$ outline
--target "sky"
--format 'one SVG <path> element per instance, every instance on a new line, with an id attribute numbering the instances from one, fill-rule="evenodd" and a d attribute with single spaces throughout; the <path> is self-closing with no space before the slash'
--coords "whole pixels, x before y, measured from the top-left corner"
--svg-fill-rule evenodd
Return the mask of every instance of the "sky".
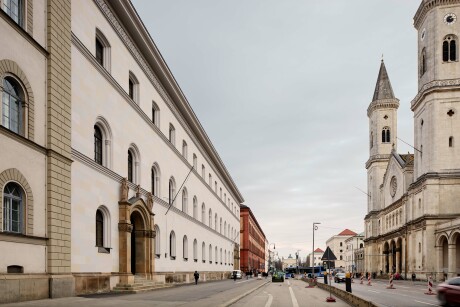
<path id="1" fill-rule="evenodd" d="M 364 230 L 364 217 L 367 212 L 367 195 L 359 190 L 367 191 L 365 163 L 369 157 L 367 108 L 372 99 L 382 56 L 396 97 L 400 100 L 397 137 L 413 145 L 413 114 L 409 106 L 417 91 L 417 33 L 413 25 L 413 18 L 421 0 L 235 0 L 231 1 L 201 0 L 132 0 L 137 11 L 245 200 L 244 204 L 250 207 L 270 244 L 274 244 L 280 258 L 298 252 L 303 259 L 312 251 L 312 222 L 321 223 L 315 233 L 315 247 L 325 248 L 327 239 L 347 228 L 359 233 Z M 399 141 L 397 148 L 399 153 L 414 152 L 410 146 Z"/>

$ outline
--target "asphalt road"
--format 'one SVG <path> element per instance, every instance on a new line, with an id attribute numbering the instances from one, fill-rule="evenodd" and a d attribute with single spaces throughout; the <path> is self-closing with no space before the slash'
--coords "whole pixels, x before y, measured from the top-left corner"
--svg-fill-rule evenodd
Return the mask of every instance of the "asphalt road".
<path id="1" fill-rule="evenodd" d="M 258 307 L 304 307 L 330 306 L 341 307 L 349 305 L 337 298 L 335 303 L 330 303 L 326 302 L 326 298 L 330 295 L 325 291 L 318 288 L 305 288 L 307 284 L 303 281 L 294 279 L 289 279 L 282 283 L 269 283 L 243 298 L 233 305 L 231 307 L 241 307 L 245 306 Z"/>
<path id="2" fill-rule="evenodd" d="M 427 289 L 427 282 L 417 282 L 413 283 L 410 281 L 394 281 L 394 287 L 397 289 L 387 289 L 388 281 L 382 280 L 372 280 L 371 282 L 372 286 L 368 286 L 366 281 L 362 286 L 359 279 L 355 279 L 352 285 L 352 293 L 368 301 L 372 301 L 379 306 L 386 307 L 391 307 L 395 306 L 400 307 L 413 307 L 422 306 L 426 307 L 431 306 L 439 306 L 439 303 L 435 295 L 426 295 Z M 336 283 L 332 282 L 332 285 L 345 290 L 345 283 Z"/>

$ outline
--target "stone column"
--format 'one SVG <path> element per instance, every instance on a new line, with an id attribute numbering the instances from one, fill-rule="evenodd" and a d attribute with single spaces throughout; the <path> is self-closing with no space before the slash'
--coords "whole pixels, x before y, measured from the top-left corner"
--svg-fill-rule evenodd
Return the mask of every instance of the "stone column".
<path id="1" fill-rule="evenodd" d="M 454 244 L 449 244 L 448 247 L 448 278 L 451 278 L 455 276 L 456 274 L 456 245 Z"/>

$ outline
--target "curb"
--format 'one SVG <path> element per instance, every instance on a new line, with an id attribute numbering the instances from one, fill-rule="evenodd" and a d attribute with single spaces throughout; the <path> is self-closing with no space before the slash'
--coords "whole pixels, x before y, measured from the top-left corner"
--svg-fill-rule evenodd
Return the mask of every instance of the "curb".
<path id="1" fill-rule="evenodd" d="M 269 280 L 258 286 L 232 299 L 231 300 L 220 305 L 218 306 L 221 307 L 226 307 L 230 306 L 243 298 L 248 295 L 265 285 L 271 281 Z"/>

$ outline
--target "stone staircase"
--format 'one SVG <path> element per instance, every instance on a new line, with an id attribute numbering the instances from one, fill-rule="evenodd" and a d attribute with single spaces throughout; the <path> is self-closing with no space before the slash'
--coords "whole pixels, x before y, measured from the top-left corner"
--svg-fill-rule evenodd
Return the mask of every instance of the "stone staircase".
<path id="1" fill-rule="evenodd" d="M 150 291 L 157 289 L 162 289 L 172 287 L 172 285 L 164 284 L 166 283 L 161 283 L 146 279 L 143 277 L 135 275 L 135 280 L 134 284 L 120 284 L 120 283 L 115 286 L 112 291 L 114 293 L 125 293 L 127 294 L 132 293 L 136 293 Z"/>

